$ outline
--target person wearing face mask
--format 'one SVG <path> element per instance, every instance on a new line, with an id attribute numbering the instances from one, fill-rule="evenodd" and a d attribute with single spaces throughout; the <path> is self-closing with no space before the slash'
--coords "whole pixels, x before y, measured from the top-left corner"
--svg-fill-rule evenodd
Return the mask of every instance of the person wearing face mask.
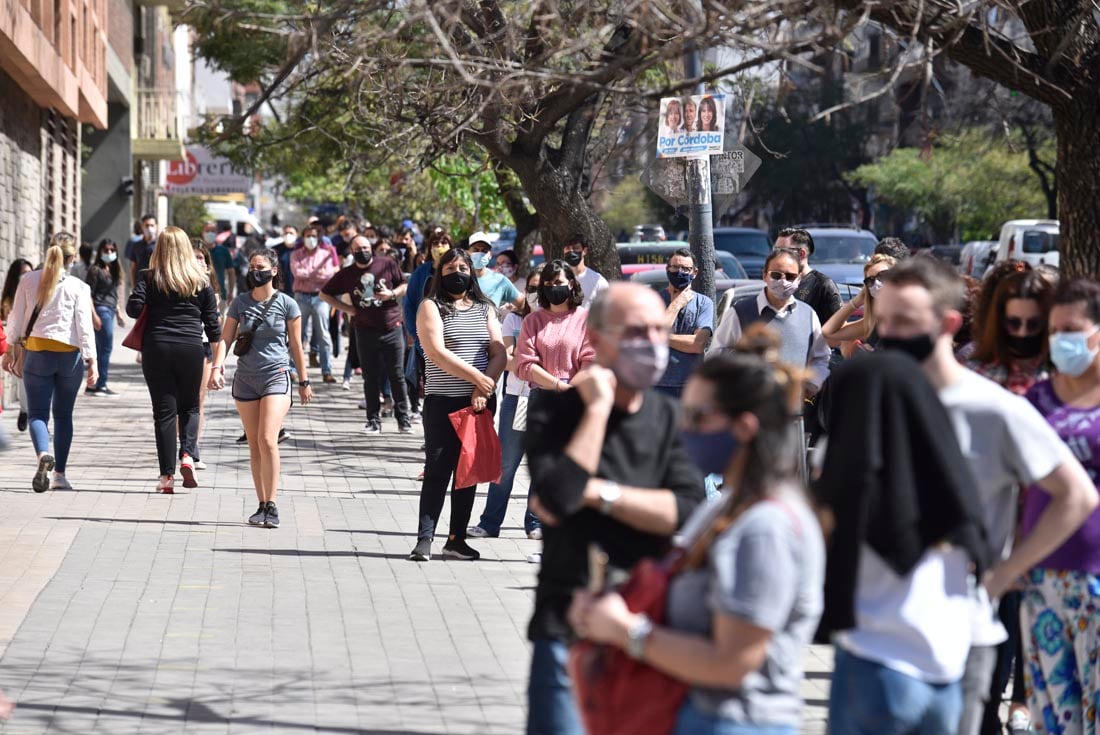
<path id="1" fill-rule="evenodd" d="M 131 288 L 136 285 L 138 273 L 149 268 L 152 255 L 157 240 L 158 230 L 156 216 L 151 214 L 145 214 L 141 221 L 141 239 L 134 239 L 128 246 L 126 256 L 130 263 Z"/>
<path id="2" fill-rule="evenodd" d="M 496 383 L 503 371 L 507 360 L 495 307 L 481 292 L 473 275 L 470 256 L 462 249 L 447 250 L 440 258 L 429 296 L 421 304 L 418 315 L 418 330 L 426 357 L 423 421 L 426 458 L 419 505 L 417 541 L 408 558 L 416 562 L 425 562 L 431 559 L 431 544 L 458 462 L 461 446 L 458 435 L 450 421 L 450 414 L 470 406 L 475 412 L 488 411 L 495 413 Z M 445 559 L 475 561 L 481 555 L 466 543 L 467 530 L 475 498 L 476 487 L 451 487 L 451 511 L 448 539 L 441 552 Z"/>
<path id="3" fill-rule="evenodd" d="M 1041 713 L 1046 726 L 1043 731 L 1077 735 L 1094 732 L 1100 687 L 1095 676 L 1095 656 L 1100 647 L 1100 620 L 1095 612 L 1100 606 L 1100 511 L 1093 511 L 1084 524 L 1028 573 L 1022 595 L 1021 624 L 1024 631 L 1025 679 L 1031 712 Z M 1086 468 L 1094 484 L 1100 476 L 1100 319 L 1100 288 L 1095 281 L 1078 278 L 1058 286 L 1049 315 L 1049 353 L 1056 372 L 1051 378 L 1035 383 L 1026 396 Z M 1057 500 L 1046 488 L 1032 487 L 1025 493 L 1020 532 L 1024 537 L 1034 532 Z"/>
<path id="4" fill-rule="evenodd" d="M 224 228 L 214 239 L 215 244 L 210 246 L 212 261 L 218 287 L 218 292 L 222 297 L 223 308 L 227 308 L 235 294 L 236 277 L 232 275 L 234 255 L 232 248 L 234 242 L 231 229 L 227 223 Z"/>
<path id="5" fill-rule="evenodd" d="M 404 327 L 412 348 L 415 352 L 418 382 L 423 380 L 425 373 L 425 366 L 424 354 L 418 339 L 417 326 L 419 307 L 423 301 L 434 278 L 437 264 L 452 245 L 451 237 L 441 228 L 432 228 L 424 240 L 424 251 L 419 255 L 427 256 L 427 260 L 416 268 L 408 278 L 406 293 L 402 303 Z"/>
<path id="6" fill-rule="evenodd" d="M 875 330 L 874 301 L 883 286 L 880 276 L 896 264 L 896 260 L 888 255 L 874 255 L 864 267 L 864 286 L 855 297 L 841 306 L 822 327 L 822 333 L 830 344 L 853 343 L 853 347 L 858 347 L 868 351 L 873 350 L 878 340 Z M 862 308 L 864 314 L 856 321 L 849 321 L 856 311 Z M 846 350 L 846 358 L 852 354 L 852 350 Z"/>
<path id="7" fill-rule="evenodd" d="M 196 488 L 194 459 L 198 434 L 200 389 L 205 357 L 202 336 L 203 330 L 212 345 L 221 337 L 221 328 L 215 292 L 209 280 L 208 270 L 199 265 L 195 257 L 191 241 L 181 229 L 168 226 L 158 237 L 148 271 L 141 272 L 127 303 L 127 314 L 136 320 L 146 310 L 146 323 L 142 340 L 142 369 L 152 401 L 155 437 L 160 471 L 156 492 L 170 494 L 174 492 L 174 478 L 177 462 L 186 488 Z"/>
<path id="8" fill-rule="evenodd" d="M 506 304 L 519 308 L 523 302 L 523 297 L 507 275 L 489 269 L 492 261 L 491 245 L 485 232 L 476 232 L 470 236 L 468 249 L 471 257 L 475 276 L 478 280 L 479 286 L 483 294 L 492 301 L 498 308 Z"/>
<path id="9" fill-rule="evenodd" d="M 394 410 L 400 434 L 412 433 L 404 374 L 404 359 L 405 341 L 398 302 L 406 291 L 405 277 L 393 258 L 374 256 L 372 247 L 365 236 L 358 236 L 352 240 L 350 251 L 354 260 L 353 264 L 339 271 L 321 289 L 321 298 L 332 307 L 350 315 L 363 374 L 367 416 L 364 434 L 379 434 L 382 430 L 380 390 L 383 372 L 388 376 L 394 400 Z M 351 304 L 341 300 L 341 296 L 350 296 Z"/>
<path id="10" fill-rule="evenodd" d="M 596 361 L 574 376 L 568 391 L 540 391 L 529 403 L 525 446 L 531 478 L 532 507 L 543 526 L 543 552 L 535 598 L 535 609 L 527 634 L 534 645 L 528 686 L 528 734 L 583 733 L 566 668 L 567 645 L 574 633 L 566 616 L 574 591 L 588 584 L 588 544 L 598 544 L 608 556 L 612 576 L 633 566 L 644 557 L 659 557 L 668 550 L 671 537 L 705 498 L 701 474 L 678 438 L 675 400 L 652 389 L 668 365 L 668 330 L 664 304 L 654 291 L 638 284 L 616 283 L 594 301 L 588 315 L 588 329 Z"/>
<path id="11" fill-rule="evenodd" d="M 697 293 L 690 287 L 697 272 L 690 249 L 682 248 L 671 255 L 666 266 L 670 286 L 659 293 L 666 304 L 666 320 L 671 330 L 669 367 L 655 388 L 675 397 L 679 397 L 685 381 L 700 359 L 714 330 L 714 301 L 705 295 Z"/>
<path id="12" fill-rule="evenodd" d="M 1089 477 L 1052 429 L 1028 402 L 962 366 L 954 356 L 954 336 L 961 325 L 964 290 L 961 277 L 946 264 L 931 258 L 913 258 L 880 275 L 885 282 L 875 304 L 881 350 L 903 352 L 917 361 L 942 402 L 953 426 L 955 438 L 969 466 L 971 488 L 978 499 L 984 529 L 994 554 L 993 565 L 973 595 L 968 639 L 969 651 L 961 677 L 962 710 L 959 735 L 979 735 L 987 703 L 999 707 L 999 699 L 989 702 L 998 646 L 1009 638 L 997 612 L 997 600 L 1010 586 L 1066 540 L 1087 518 L 1100 501 Z M 1043 513 L 1013 547 L 1020 487 L 1036 485 L 1051 498 Z M 951 665 L 908 659 L 918 676 L 943 683 L 957 676 L 958 650 L 942 655 Z M 938 626 L 948 621 L 929 616 L 906 635 L 926 637 L 930 651 L 937 651 Z M 882 641 L 880 632 L 863 630 L 852 633 L 848 651 L 864 658 L 873 641 Z M 870 652 L 871 659 L 890 667 L 895 656 L 904 661 L 901 644 Z M 898 621 L 907 620 L 897 608 Z"/>
<path id="13" fill-rule="evenodd" d="M 328 329 L 330 304 L 323 298 L 321 291 L 338 270 L 330 252 L 321 248 L 316 228 L 308 227 L 303 231 L 302 246 L 290 254 L 290 267 L 295 279 L 295 298 L 302 315 L 302 343 L 311 345 L 311 353 L 317 353 L 324 383 L 336 383 L 332 368 L 332 347 L 331 336 Z M 317 348 L 314 352 L 312 346 L 315 341 Z"/>
<path id="14" fill-rule="evenodd" d="M 280 476 L 281 460 L 278 447 L 280 430 L 292 403 L 291 359 L 302 379 L 298 383 L 298 395 L 303 407 L 312 401 L 312 389 L 306 375 L 306 360 L 302 345 L 299 306 L 291 297 L 278 289 L 278 262 L 272 250 L 259 250 L 250 257 L 247 279 L 249 291 L 239 294 L 227 312 L 222 338 L 215 347 L 209 387 L 216 391 L 224 387 L 224 359 L 238 337 L 248 334 L 249 348 L 238 358 L 231 391 L 249 444 L 251 473 L 259 507 L 247 520 L 250 525 L 274 528 L 280 526 L 280 516 L 275 501 Z"/>
<path id="15" fill-rule="evenodd" d="M 794 251 L 798 257 L 800 277 L 799 286 L 795 294 L 796 298 L 809 305 L 817 314 L 821 323 L 826 323 L 841 306 L 842 300 L 836 283 L 826 275 L 811 268 L 808 262 L 815 252 L 815 245 L 812 237 L 808 231 L 798 228 L 783 228 L 778 234 L 774 248 Z"/>
<path id="16" fill-rule="evenodd" d="M 122 316 L 120 303 L 123 295 L 124 281 L 118 258 L 117 244 L 112 240 L 104 238 L 98 245 L 96 253 L 86 279 L 91 291 L 94 310 L 93 317 L 97 349 L 99 378 L 95 385 L 85 389 L 85 395 L 112 397 L 119 395 L 108 387 L 109 363 L 113 348 L 115 324 L 122 328 L 126 323 Z"/>
<path id="17" fill-rule="evenodd" d="M 599 273 L 587 266 L 585 262 L 589 251 L 587 239 L 582 234 L 574 234 L 564 243 L 562 259 L 569 265 L 580 284 L 584 295 L 582 306 L 588 308 L 597 294 L 607 289 L 609 285 L 607 280 Z"/>
<path id="18" fill-rule="evenodd" d="M 742 298 L 734 302 L 733 307 L 725 312 L 715 332 L 708 354 L 734 349 L 744 330 L 751 324 L 764 321 L 780 335 L 780 357 L 783 362 L 808 369 L 810 373 L 804 384 L 807 395 L 815 396 L 829 373 L 830 350 L 816 312 L 809 305 L 794 297 L 800 286 L 801 273 L 797 252 L 776 248 L 767 258 L 763 267 L 765 288 L 758 296 Z"/>
<path id="19" fill-rule="evenodd" d="M 680 442 L 703 472 L 722 474 L 727 491 L 700 506 L 685 524 L 675 543 L 689 557 L 683 570 L 672 578 L 667 594 L 666 619 L 657 625 L 644 615 L 630 612 L 618 592 L 596 596 L 586 590 L 577 593 L 569 614 L 573 629 L 586 639 L 615 646 L 691 687 L 672 734 L 727 733 L 742 735 L 796 735 L 801 726 L 803 659 L 823 609 L 825 546 L 821 526 L 800 484 L 799 443 L 791 418 L 800 408 L 802 370 L 781 364 L 773 366 L 756 354 L 731 354 L 703 362 L 685 385 L 681 401 Z"/>
<path id="20" fill-rule="evenodd" d="M 496 259 L 496 266 L 497 272 L 503 275 L 507 278 L 518 288 L 522 288 L 525 282 L 523 277 L 519 272 L 519 264 L 518 257 L 513 249 L 504 250 L 497 254 Z"/>

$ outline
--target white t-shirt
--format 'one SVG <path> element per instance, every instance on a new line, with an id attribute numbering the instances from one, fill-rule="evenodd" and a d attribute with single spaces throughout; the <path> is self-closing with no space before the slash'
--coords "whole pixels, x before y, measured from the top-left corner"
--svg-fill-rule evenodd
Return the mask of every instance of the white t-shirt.
<path id="1" fill-rule="evenodd" d="M 968 620 L 973 609 L 972 598 L 974 583 L 969 571 L 969 557 L 964 549 L 947 546 L 928 549 L 914 568 L 905 577 L 900 577 L 865 543 L 861 548 L 855 598 L 856 628 L 836 634 L 834 642 L 856 656 L 917 679 L 934 684 L 957 682 L 962 676 L 971 644 L 971 627 L 958 622 Z"/>
<path id="2" fill-rule="evenodd" d="M 603 276 L 591 268 L 586 268 L 585 272 L 577 277 L 581 285 L 584 296 L 584 300 L 582 304 L 582 308 L 588 309 L 592 301 L 597 294 L 609 288 L 609 283 Z"/>
<path id="3" fill-rule="evenodd" d="M 963 377 L 938 393 L 950 417 L 962 450 L 975 479 L 990 545 L 999 561 L 1011 553 L 1016 524 L 1019 490 L 1046 477 L 1071 457 L 1069 450 L 1041 414 L 1025 399 L 1009 392 L 996 383 L 970 370 L 964 370 Z M 995 646 L 1007 639 L 1007 634 L 983 588 L 979 588 L 974 613 L 973 646 Z"/>
<path id="4" fill-rule="evenodd" d="M 513 340 L 517 340 L 521 327 L 523 318 L 519 316 L 516 312 L 509 312 L 505 317 L 502 324 L 502 337 L 506 338 L 510 336 Z M 521 396 L 529 396 L 529 385 L 524 381 L 519 380 L 514 373 L 509 373 L 506 381 L 505 392 L 508 395 Z"/>

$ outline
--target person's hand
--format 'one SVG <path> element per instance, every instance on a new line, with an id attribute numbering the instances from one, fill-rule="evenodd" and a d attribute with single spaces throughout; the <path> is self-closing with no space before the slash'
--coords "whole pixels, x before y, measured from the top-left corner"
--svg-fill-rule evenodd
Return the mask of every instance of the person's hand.
<path id="1" fill-rule="evenodd" d="M 374 295 L 376 299 L 383 302 L 392 300 L 393 296 L 393 291 L 387 288 L 383 288 L 375 291 Z"/>
<path id="2" fill-rule="evenodd" d="M 126 327 L 126 321 L 121 313 L 116 313 L 116 320 L 117 326 L 122 327 Z"/>
<path id="3" fill-rule="evenodd" d="M 224 367 L 212 367 L 210 379 L 208 383 L 208 388 L 215 391 L 221 390 L 225 386 Z"/>
<path id="4" fill-rule="evenodd" d="M 98 381 L 99 376 L 98 372 L 96 360 L 91 360 L 88 364 L 86 386 L 93 389 Z"/>
<path id="5" fill-rule="evenodd" d="M 590 408 L 603 408 L 609 410 L 613 404 L 616 381 L 614 374 L 611 370 L 597 365 L 591 365 L 576 374 L 569 384 L 578 392 L 586 406 Z"/>
<path id="6" fill-rule="evenodd" d="M 982 579 L 983 585 L 991 599 L 995 600 L 1002 596 L 1005 592 L 1018 586 L 1021 581 L 1017 575 L 1008 573 L 1002 565 L 998 565 L 993 568 L 986 571 Z"/>
<path id="7" fill-rule="evenodd" d="M 574 629 L 585 638 L 593 642 L 613 644 L 619 647 L 625 647 L 630 629 L 635 619 L 635 614 L 630 612 L 621 595 L 616 592 L 607 593 L 596 597 L 587 591 L 575 593 L 574 604 L 570 609 L 572 623 L 575 619 Z"/>
<path id="8" fill-rule="evenodd" d="M 584 588 L 579 588 L 574 591 L 572 600 L 567 612 L 567 621 L 577 635 L 583 638 L 587 638 L 587 632 L 584 627 L 590 609 L 595 599 L 595 594 Z"/>
<path id="9" fill-rule="evenodd" d="M 487 403 L 487 397 L 481 393 L 479 389 L 475 389 L 471 397 L 471 407 L 475 413 L 479 413 L 486 409 Z"/>
<path id="10" fill-rule="evenodd" d="M 313 395 L 311 386 L 299 386 L 299 397 L 302 405 L 308 405 L 312 401 Z"/>
<path id="11" fill-rule="evenodd" d="M 0 360 L 0 370 L 14 374 L 14 357 L 9 350 Z"/>
<path id="12" fill-rule="evenodd" d="M 496 386 L 496 382 L 488 376 L 482 373 L 478 375 L 478 377 L 474 383 L 476 390 L 486 397 L 494 393 Z"/>
<path id="13" fill-rule="evenodd" d="M 857 309 L 863 306 L 865 301 L 866 288 L 862 288 L 858 293 L 851 301 L 852 306 Z"/>
<path id="14" fill-rule="evenodd" d="M 102 321 L 98 314 L 94 310 L 92 315 L 93 329 L 96 331 L 101 331 L 103 327 Z"/>

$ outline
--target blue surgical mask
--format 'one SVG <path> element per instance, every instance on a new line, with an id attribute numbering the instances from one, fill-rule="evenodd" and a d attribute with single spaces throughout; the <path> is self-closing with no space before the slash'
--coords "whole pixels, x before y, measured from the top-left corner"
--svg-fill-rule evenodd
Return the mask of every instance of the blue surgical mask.
<path id="1" fill-rule="evenodd" d="M 1088 369 L 1095 359 L 1100 349 L 1089 349 L 1088 341 L 1100 328 L 1100 326 L 1090 331 L 1076 332 L 1061 332 L 1051 334 L 1049 338 L 1050 355 L 1051 360 L 1058 371 L 1072 377 L 1079 377 Z"/>
<path id="2" fill-rule="evenodd" d="M 715 432 L 704 432 L 681 430 L 679 434 L 681 444 L 687 453 L 704 474 L 723 474 L 733 458 L 739 447 L 739 442 L 728 429 Z"/>
<path id="3" fill-rule="evenodd" d="M 472 266 L 474 270 L 482 270 L 486 268 L 491 260 L 491 253 L 475 252 L 470 254 Z"/>
<path id="4" fill-rule="evenodd" d="M 690 286 L 693 280 L 693 274 L 689 272 L 674 271 L 667 272 L 670 285 L 674 288 L 681 291 Z"/>

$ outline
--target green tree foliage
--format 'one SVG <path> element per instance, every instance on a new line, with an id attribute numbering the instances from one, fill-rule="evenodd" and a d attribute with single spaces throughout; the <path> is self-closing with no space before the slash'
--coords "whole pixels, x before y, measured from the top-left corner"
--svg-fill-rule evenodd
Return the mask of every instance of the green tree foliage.
<path id="1" fill-rule="evenodd" d="M 937 241 L 945 242 L 957 236 L 961 241 L 993 238 L 1004 221 L 1017 218 L 1040 218 L 1045 216 L 1047 207 L 1046 199 L 1029 164 L 1027 149 L 1022 140 L 994 136 L 986 129 L 972 129 L 945 137 L 923 154 L 916 148 L 898 148 L 877 162 L 861 166 L 847 177 L 854 183 L 874 188 L 878 197 L 893 206 L 912 213 L 930 230 Z"/>
<path id="2" fill-rule="evenodd" d="M 202 226 L 209 218 L 205 207 L 205 203 L 199 196 L 181 195 L 171 196 L 172 214 L 172 224 L 183 229 L 190 237 L 198 237 L 201 232 Z"/>
<path id="3" fill-rule="evenodd" d="M 623 230 L 630 234 L 636 225 L 650 223 L 656 221 L 656 214 L 651 207 L 647 189 L 636 176 L 627 176 L 608 192 L 601 215 L 613 234 Z"/>

